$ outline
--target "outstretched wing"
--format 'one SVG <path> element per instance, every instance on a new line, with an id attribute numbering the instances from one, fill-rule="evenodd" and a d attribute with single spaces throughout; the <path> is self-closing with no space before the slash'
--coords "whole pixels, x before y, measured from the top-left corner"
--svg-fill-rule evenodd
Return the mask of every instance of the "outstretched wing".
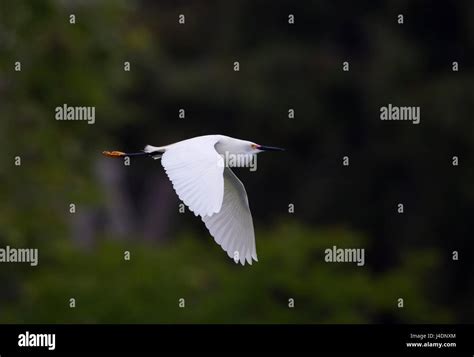
<path id="1" fill-rule="evenodd" d="M 161 159 L 161 162 L 178 196 L 196 216 L 211 216 L 221 210 L 224 192 L 224 181 L 223 177 L 224 165 L 222 156 L 218 154 L 215 149 L 215 145 L 220 138 L 216 136 L 204 136 L 182 141 L 167 147 Z"/>
<path id="2" fill-rule="evenodd" d="M 221 210 L 217 213 L 211 216 L 201 216 L 210 233 L 218 244 L 223 248 L 232 259 L 244 265 L 246 260 L 251 265 L 253 259 L 257 261 L 254 230 L 253 223 L 246 192 L 243 184 L 229 168 L 225 168 L 224 173 L 224 196 Z"/>

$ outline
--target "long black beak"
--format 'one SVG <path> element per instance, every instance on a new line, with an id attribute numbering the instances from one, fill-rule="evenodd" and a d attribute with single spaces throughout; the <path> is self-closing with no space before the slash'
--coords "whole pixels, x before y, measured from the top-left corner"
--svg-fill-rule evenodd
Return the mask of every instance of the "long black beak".
<path id="1" fill-rule="evenodd" d="M 260 150 L 267 151 L 285 151 L 285 149 L 276 147 L 269 146 L 259 145 L 258 149 Z"/>

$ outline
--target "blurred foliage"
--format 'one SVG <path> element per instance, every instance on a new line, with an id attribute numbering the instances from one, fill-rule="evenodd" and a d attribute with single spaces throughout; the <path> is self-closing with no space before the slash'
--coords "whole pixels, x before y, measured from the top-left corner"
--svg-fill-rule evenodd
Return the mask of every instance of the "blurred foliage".
<path id="1" fill-rule="evenodd" d="M 376 275 L 369 274 L 367 267 L 354 268 L 354 263 L 332 264 L 324 262 L 324 250 L 334 244 L 343 247 L 362 247 L 366 244 L 361 236 L 340 228 L 329 228 L 322 230 L 310 230 L 290 222 L 257 232 L 261 263 L 255 263 L 249 270 L 229 263 L 228 258 L 219 252 L 220 248 L 210 244 L 211 238 L 203 240 L 189 234 L 178 237 L 176 243 L 150 249 L 147 245 L 128 245 L 105 239 L 91 252 L 80 251 L 66 240 L 58 241 L 54 248 L 55 255 L 46 257 L 40 268 L 28 275 L 19 299 L 5 306 L 4 321 L 10 322 L 105 323 L 175 323 L 315 323 L 365 323 L 373 321 L 375 316 L 385 315 L 401 322 L 451 322 L 453 316 L 445 309 L 427 302 L 430 291 L 426 289 L 426 281 L 434 274 L 439 263 L 435 254 L 429 251 L 415 252 L 408 256 L 401 267 Z M 396 301 L 402 295 L 406 305 L 401 309 L 397 308 Z M 76 298 L 76 308 L 69 308 L 69 298 Z M 185 308 L 179 308 L 178 302 L 180 298 L 185 298 Z M 124 259 L 124 251 L 131 251 L 130 262 Z M 289 298 L 294 298 L 295 308 L 289 308 Z"/>

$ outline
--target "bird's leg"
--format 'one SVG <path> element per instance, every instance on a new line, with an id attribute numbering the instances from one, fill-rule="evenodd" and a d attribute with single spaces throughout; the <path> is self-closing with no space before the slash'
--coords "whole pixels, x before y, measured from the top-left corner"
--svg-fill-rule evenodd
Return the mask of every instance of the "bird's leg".
<path id="1" fill-rule="evenodd" d="M 152 156 L 155 154 L 152 152 L 144 152 L 127 153 L 119 151 L 103 151 L 102 154 L 108 157 L 119 157 L 142 156 Z"/>
<path id="2" fill-rule="evenodd" d="M 127 155 L 123 152 L 117 151 L 103 151 L 102 154 L 108 157 L 123 157 Z"/>

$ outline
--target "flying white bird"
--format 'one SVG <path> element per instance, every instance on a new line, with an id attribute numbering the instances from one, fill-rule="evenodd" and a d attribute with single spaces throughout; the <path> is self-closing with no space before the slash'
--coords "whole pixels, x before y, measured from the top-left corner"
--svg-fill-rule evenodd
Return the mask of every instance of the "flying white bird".
<path id="1" fill-rule="evenodd" d="M 127 153 L 119 151 L 104 151 L 103 154 L 109 157 L 151 156 L 155 159 L 161 158 L 161 162 L 178 196 L 184 203 L 196 216 L 200 216 L 210 233 L 231 259 L 244 265 L 246 261 L 252 265 L 252 259 L 257 261 L 257 256 L 253 223 L 246 192 L 243 184 L 232 171 L 229 167 L 239 167 L 246 166 L 255 159 L 257 154 L 263 151 L 282 151 L 283 149 L 261 145 L 248 141 L 237 139 L 222 135 L 206 135 L 185 140 L 165 146 L 159 147 L 147 145 L 142 152 L 134 153 Z"/>

